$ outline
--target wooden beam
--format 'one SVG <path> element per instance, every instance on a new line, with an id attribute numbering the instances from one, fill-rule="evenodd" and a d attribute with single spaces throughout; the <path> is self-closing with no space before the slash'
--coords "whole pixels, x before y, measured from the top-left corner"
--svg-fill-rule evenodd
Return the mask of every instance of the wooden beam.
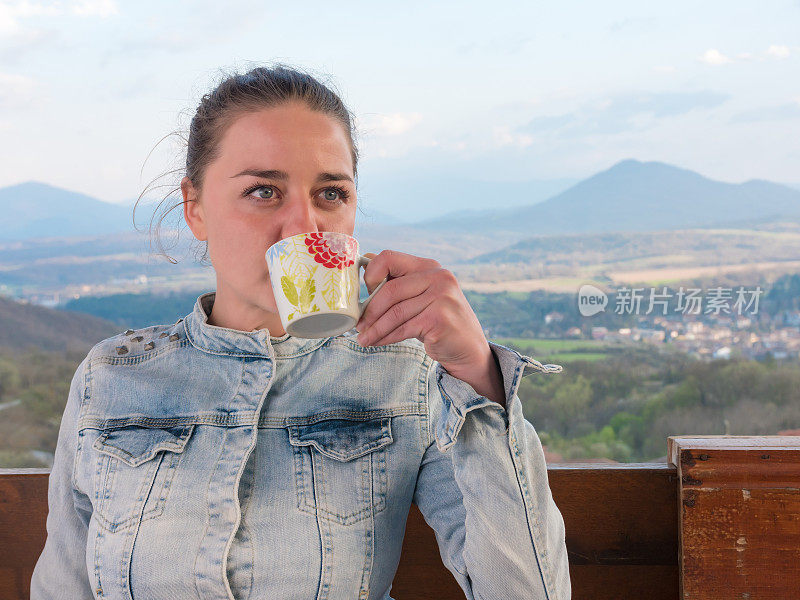
<path id="1" fill-rule="evenodd" d="M 677 597 L 678 575 L 677 477 L 675 469 L 664 463 L 614 464 L 588 464 L 549 465 L 548 476 L 553 496 L 565 520 L 573 599 L 610 600 L 616 598 L 647 598 L 651 600 L 673 600 Z M 47 469 L 19 470 L 0 470 L 0 599 L 27 598 L 32 570 L 44 544 L 47 507 Z M 421 600 L 434 597 L 444 600 L 465 598 L 463 592 L 442 564 L 435 537 L 416 506 L 411 505 L 401 559 L 390 595 L 397 600 Z"/>
<path id="2" fill-rule="evenodd" d="M 48 510 L 47 492 L 49 469 L 0 469 L 0 598 L 11 600 L 28 598 L 30 593 L 30 581 L 34 567 L 44 545 L 46 537 L 46 518 Z"/>
<path id="3" fill-rule="evenodd" d="M 664 463 L 610 464 L 576 464 L 549 465 L 548 477 L 554 499 L 564 518 L 569 558 L 573 600 L 607 600 L 623 598 L 646 598 L 650 600 L 676 600 L 678 592 L 677 478 L 675 469 Z M 417 507 L 413 505 L 407 523 L 402 555 L 390 594 L 397 600 L 421 600 L 434 597 L 445 600 L 465 598 L 449 571 L 443 567 L 433 532 L 427 525 Z"/>
<path id="4" fill-rule="evenodd" d="M 800 597 L 800 437 L 784 436 L 673 436 L 668 439 L 668 457 L 677 469 L 680 487 L 678 500 L 681 577 L 680 586 L 681 597 L 688 600 L 716 600 L 720 598 L 783 600 Z"/>

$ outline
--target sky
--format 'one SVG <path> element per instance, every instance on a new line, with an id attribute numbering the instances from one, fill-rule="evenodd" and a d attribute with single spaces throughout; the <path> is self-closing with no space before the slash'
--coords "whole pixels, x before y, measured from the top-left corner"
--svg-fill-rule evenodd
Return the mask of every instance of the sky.
<path id="1" fill-rule="evenodd" d="M 587 177 L 625 158 L 662 161 L 734 184 L 753 178 L 800 184 L 800 0 L 672 2 L 613 1 L 513 2 L 350 2 L 182 1 L 65 0 L 58 2 L 0 0 L 0 187 L 34 179 L 111 202 L 131 202 L 156 177 L 183 164 L 184 154 L 175 131 L 185 131 L 201 96 L 211 90 L 224 73 L 280 62 L 308 70 L 335 88 L 358 120 L 359 183 L 389 177 L 413 184 L 415 177 L 517 182 Z"/>

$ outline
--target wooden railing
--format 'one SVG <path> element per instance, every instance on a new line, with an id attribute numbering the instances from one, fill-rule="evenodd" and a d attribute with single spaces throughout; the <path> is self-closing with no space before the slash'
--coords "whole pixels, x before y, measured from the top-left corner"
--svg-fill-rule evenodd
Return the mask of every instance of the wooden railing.
<path id="1" fill-rule="evenodd" d="M 800 598 L 800 437 L 680 436 L 668 438 L 669 463 L 603 464 L 560 464 L 547 467 L 552 494 L 564 517 L 574 599 L 716 600 L 725 598 L 785 600 Z M 28 598 L 30 577 L 45 540 L 45 522 L 47 511 L 47 469 L 0 470 L 0 599 Z M 463 599 L 465 595 L 442 564 L 434 535 L 413 504 L 407 525 L 401 562 L 390 593 L 396 600 Z"/>

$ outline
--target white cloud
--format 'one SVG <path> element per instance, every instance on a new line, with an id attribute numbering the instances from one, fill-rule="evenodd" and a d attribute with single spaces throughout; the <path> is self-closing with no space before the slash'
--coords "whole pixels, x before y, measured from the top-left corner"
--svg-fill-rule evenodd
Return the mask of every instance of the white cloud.
<path id="1" fill-rule="evenodd" d="M 36 98 L 35 92 L 37 85 L 33 79 L 20 75 L 4 73 L 0 72 L 0 107 L 5 109 L 25 106 L 30 104 L 30 102 Z"/>
<path id="2" fill-rule="evenodd" d="M 387 136 L 395 136 L 404 134 L 411 129 L 422 120 L 422 114 L 417 112 L 412 113 L 374 114 L 370 114 L 366 115 L 362 118 L 356 117 L 356 128 L 370 135 Z"/>
<path id="3" fill-rule="evenodd" d="M 515 146 L 521 148 L 525 148 L 533 143 L 533 136 L 526 133 L 513 132 L 506 126 L 497 126 L 492 129 L 492 136 L 495 143 L 498 147 L 511 146 Z"/>
<path id="4" fill-rule="evenodd" d="M 18 35 L 24 31 L 20 23 L 21 19 L 39 16 L 52 16 L 60 14 L 59 7 L 52 5 L 46 5 L 29 2 L 26 0 L 15 2 L 0 1 L 0 35 L 1 37 Z"/>
<path id="5" fill-rule="evenodd" d="M 770 45 L 766 53 L 768 55 L 774 58 L 781 59 L 786 58 L 790 55 L 790 51 L 788 47 L 784 45 Z"/>
<path id="6" fill-rule="evenodd" d="M 68 12 L 74 15 L 82 17 L 105 17 L 119 12 L 115 0 L 74 0 L 65 6 L 58 2 L 32 2 L 28 0 L 11 1 L 7 0 L 0 0 L 0 36 L 13 36 L 26 32 L 20 21 L 37 17 L 50 17 L 61 16 Z"/>
<path id="7" fill-rule="evenodd" d="M 707 64 L 716 66 L 732 62 L 732 60 L 727 56 L 723 54 L 716 49 L 709 49 L 702 55 L 697 59 Z"/>

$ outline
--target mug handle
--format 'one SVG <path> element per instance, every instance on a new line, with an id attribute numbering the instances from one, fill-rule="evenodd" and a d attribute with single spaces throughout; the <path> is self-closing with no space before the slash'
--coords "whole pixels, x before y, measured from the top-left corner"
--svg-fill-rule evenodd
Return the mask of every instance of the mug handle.
<path id="1" fill-rule="evenodd" d="M 368 303 L 387 281 L 388 279 L 388 274 L 376 287 L 363 301 L 359 301 L 359 318 L 363 313 Z M 357 262 L 359 270 L 362 266 L 365 267 L 371 260 L 371 258 L 359 254 Z"/>

